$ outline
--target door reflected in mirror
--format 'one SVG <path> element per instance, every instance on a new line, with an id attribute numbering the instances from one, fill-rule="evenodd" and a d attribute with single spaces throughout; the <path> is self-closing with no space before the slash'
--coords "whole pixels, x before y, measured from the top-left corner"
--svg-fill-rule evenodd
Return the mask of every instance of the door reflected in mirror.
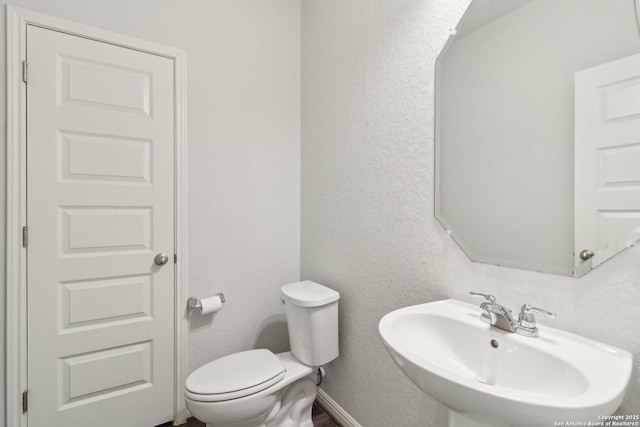
<path id="1" fill-rule="evenodd" d="M 472 261 L 571 276 L 580 276 L 640 239 L 640 41 L 635 0 L 474 0 L 436 61 L 436 216 Z"/>

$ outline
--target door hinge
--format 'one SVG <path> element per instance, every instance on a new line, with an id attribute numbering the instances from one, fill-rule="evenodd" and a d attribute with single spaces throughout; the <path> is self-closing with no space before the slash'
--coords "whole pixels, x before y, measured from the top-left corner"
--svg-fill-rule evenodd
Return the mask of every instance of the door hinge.
<path id="1" fill-rule="evenodd" d="M 28 64 L 26 60 L 22 61 L 22 79 L 24 83 L 27 83 L 28 68 Z"/>
<path id="2" fill-rule="evenodd" d="M 28 410 L 28 390 L 25 390 L 22 394 L 22 407 L 23 413 L 26 413 Z"/>
<path id="3" fill-rule="evenodd" d="M 174 264 L 177 264 L 177 254 L 174 254 Z"/>
<path id="4" fill-rule="evenodd" d="M 28 246 L 28 227 L 26 226 L 25 225 L 22 229 L 22 240 L 23 240 L 22 244 L 24 248 L 27 248 Z"/>

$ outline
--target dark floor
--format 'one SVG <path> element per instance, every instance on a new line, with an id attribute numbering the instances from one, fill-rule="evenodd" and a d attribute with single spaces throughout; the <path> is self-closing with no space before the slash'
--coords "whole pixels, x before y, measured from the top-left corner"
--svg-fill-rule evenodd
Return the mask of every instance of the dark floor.
<path id="1" fill-rule="evenodd" d="M 340 427 L 340 425 L 333 420 L 324 410 L 321 406 L 314 402 L 312 413 L 312 420 L 315 427 Z"/>
<path id="2" fill-rule="evenodd" d="M 317 403 L 314 403 L 312 413 L 312 418 L 314 427 L 340 427 L 340 425 L 335 422 Z M 181 425 L 180 427 L 205 427 L 205 424 L 197 420 L 193 419 L 186 424 Z M 172 426 L 172 423 L 168 423 L 157 427 L 168 427 Z"/>

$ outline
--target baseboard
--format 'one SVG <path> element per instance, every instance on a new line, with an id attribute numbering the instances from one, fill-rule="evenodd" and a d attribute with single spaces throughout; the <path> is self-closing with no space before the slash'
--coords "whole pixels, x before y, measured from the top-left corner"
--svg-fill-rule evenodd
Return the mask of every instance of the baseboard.
<path id="1" fill-rule="evenodd" d="M 316 399 L 318 403 L 325 411 L 332 418 L 343 427 L 363 427 L 352 417 L 322 389 L 318 387 Z"/>

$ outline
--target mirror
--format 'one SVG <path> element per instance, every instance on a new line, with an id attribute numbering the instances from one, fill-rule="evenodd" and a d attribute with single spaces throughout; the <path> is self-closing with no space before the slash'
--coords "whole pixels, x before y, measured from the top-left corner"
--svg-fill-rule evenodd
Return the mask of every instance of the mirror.
<path id="1" fill-rule="evenodd" d="M 640 239 L 640 42 L 636 0 L 473 0 L 436 61 L 436 176 L 435 215 L 472 261 L 569 276 L 580 276 Z"/>

